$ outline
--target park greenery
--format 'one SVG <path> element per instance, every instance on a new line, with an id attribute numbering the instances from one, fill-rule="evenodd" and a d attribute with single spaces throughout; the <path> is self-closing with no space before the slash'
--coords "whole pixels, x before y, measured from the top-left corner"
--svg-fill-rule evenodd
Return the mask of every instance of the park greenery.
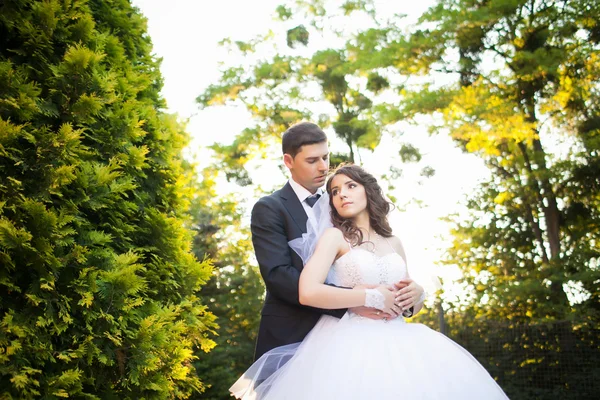
<path id="1" fill-rule="evenodd" d="M 220 79 L 198 93 L 199 108 L 242 105 L 254 121 L 231 142 L 213 144 L 214 164 L 200 171 L 181 155 L 187 141 L 186 126 L 167 113 L 161 90 L 160 60 L 153 56 L 144 16 L 126 0 L 13 0 L 0 3 L 0 398 L 13 399 L 74 397 L 106 399 L 175 398 L 227 399 L 227 389 L 251 363 L 264 290 L 253 258 L 249 230 L 244 224 L 245 205 L 234 196 L 217 194 L 219 178 L 252 188 L 252 165 L 274 156 L 282 131 L 299 120 L 313 120 L 332 133 L 339 144 L 331 162 L 356 161 L 388 139 L 398 148 L 385 177 L 391 191 L 403 165 L 423 161 L 419 147 L 403 138 L 401 124 L 426 125 L 431 138 L 448 137 L 465 153 L 479 158 L 490 174 L 463 202 L 467 212 L 446 217 L 452 241 L 440 263 L 461 269 L 461 299 L 446 297 L 416 318 L 459 341 L 483 363 L 512 399 L 590 399 L 598 393 L 600 297 L 600 4 L 591 0 L 438 0 L 413 23 L 402 15 L 381 11 L 378 1 L 291 0 L 274 9 L 275 21 L 260 36 L 243 41 L 224 38 L 221 44 L 240 55 L 238 64 L 223 66 Z M 436 173 L 430 166 L 420 166 L 423 180 Z"/>

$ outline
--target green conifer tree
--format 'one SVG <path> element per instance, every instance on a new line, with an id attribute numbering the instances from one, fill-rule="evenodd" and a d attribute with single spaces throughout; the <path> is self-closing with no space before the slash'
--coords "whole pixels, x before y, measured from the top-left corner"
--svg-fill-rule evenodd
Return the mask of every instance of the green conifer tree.
<path id="1" fill-rule="evenodd" d="M 192 366 L 195 347 L 208 351 L 215 344 L 208 338 L 214 326 L 214 316 L 200 302 L 198 291 L 211 274 L 210 262 L 198 262 L 191 252 L 191 234 L 187 228 L 186 211 L 192 194 L 180 153 L 187 137 L 175 118 L 163 112 L 165 105 L 159 93 L 162 84 L 158 61 L 152 55 L 144 17 L 126 0 L 45 0 L 13 0 L 0 3 L 0 397 L 11 399 L 75 397 L 105 399 L 184 398 L 204 387 Z"/>

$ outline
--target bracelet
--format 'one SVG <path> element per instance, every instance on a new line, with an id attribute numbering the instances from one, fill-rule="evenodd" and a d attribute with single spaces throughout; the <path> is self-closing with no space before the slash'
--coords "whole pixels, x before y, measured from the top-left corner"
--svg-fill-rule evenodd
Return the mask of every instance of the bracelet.
<path id="1" fill-rule="evenodd" d="M 385 298 L 383 294 L 379 290 L 375 289 L 365 289 L 365 306 L 371 308 L 375 308 L 380 310 L 384 310 L 385 306 Z"/>

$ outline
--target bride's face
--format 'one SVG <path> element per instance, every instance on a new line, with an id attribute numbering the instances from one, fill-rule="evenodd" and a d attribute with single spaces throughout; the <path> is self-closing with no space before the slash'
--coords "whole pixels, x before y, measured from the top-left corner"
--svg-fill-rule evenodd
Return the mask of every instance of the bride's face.
<path id="1" fill-rule="evenodd" d="M 333 200 L 333 204 L 339 215 L 344 218 L 349 219 L 353 218 L 366 210 L 367 206 L 367 198 L 364 186 L 353 180 L 349 177 L 340 173 L 334 177 L 331 183 L 331 196 Z"/>

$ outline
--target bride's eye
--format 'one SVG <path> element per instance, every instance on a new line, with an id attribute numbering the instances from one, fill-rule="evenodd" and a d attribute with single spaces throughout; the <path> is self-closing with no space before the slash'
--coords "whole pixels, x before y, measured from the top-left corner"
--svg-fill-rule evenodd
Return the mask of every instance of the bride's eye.
<path id="1" fill-rule="evenodd" d="M 332 196 L 336 196 L 338 192 L 336 191 L 338 190 L 333 190 L 332 192 Z"/>

